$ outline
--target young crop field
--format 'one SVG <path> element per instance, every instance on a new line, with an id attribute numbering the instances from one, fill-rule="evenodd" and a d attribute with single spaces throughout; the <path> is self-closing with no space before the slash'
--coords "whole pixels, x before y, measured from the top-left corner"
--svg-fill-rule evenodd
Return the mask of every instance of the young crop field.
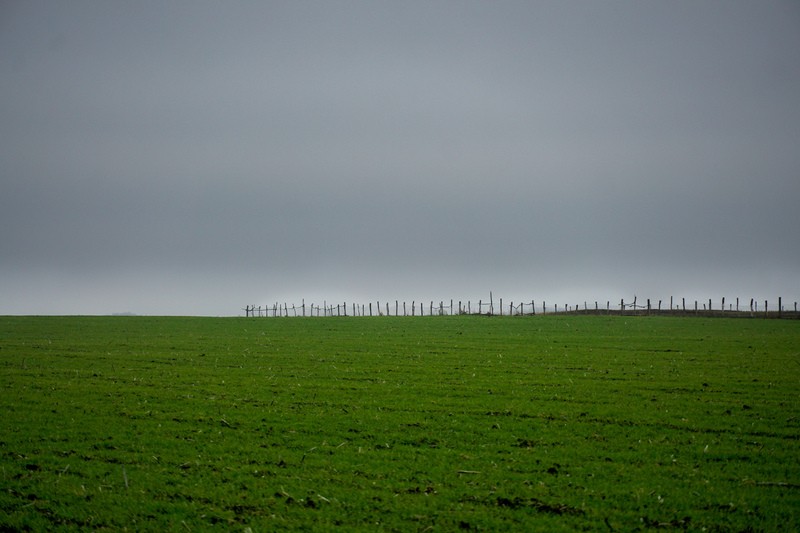
<path id="1" fill-rule="evenodd" d="M 372 531 L 558 531 L 593 530 L 791 531 L 800 529 L 800 320 L 592 316 L 483 317 L 482 316 L 290 319 L 110 317 L 0 317 L 0 530 L 307 531 L 351 530 Z"/>

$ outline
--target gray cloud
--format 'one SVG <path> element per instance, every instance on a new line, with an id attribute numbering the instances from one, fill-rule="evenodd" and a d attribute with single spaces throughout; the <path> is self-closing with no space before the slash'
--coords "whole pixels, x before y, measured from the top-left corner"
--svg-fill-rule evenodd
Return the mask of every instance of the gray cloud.
<path id="1" fill-rule="evenodd" d="M 792 3 L 507 2 L 330 3 L 11 3 L 0 9 L 0 264 L 3 312 L 107 312 L 128 309 L 144 313 L 233 314 L 244 304 L 308 298 L 396 299 L 480 298 L 491 289 L 517 298 L 614 299 L 635 293 L 695 298 L 742 295 L 799 299 L 800 248 L 796 239 L 800 126 L 800 10 Z"/>

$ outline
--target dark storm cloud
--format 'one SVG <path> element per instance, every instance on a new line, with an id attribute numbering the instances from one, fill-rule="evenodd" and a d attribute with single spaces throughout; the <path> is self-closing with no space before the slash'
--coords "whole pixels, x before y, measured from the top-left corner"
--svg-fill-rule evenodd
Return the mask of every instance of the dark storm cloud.
<path id="1" fill-rule="evenodd" d="M 516 297 L 616 298 L 634 293 L 725 292 L 799 298 L 797 237 L 800 154 L 800 10 L 792 2 L 607 2 L 373 2 L 167 3 L 7 3 L 0 10 L 0 132 L 0 270 L 3 274 L 4 312 L 32 312 L 19 301 L 35 290 L 57 301 L 64 312 L 105 312 L 119 300 L 130 300 L 138 312 L 233 313 L 247 302 L 319 297 L 378 298 L 479 298 L 492 288 Z"/>

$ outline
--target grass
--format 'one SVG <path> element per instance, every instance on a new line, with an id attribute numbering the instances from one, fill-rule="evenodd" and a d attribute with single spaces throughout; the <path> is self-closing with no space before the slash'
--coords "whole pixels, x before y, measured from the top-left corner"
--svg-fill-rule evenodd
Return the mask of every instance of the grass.
<path id="1" fill-rule="evenodd" d="M 435 531 L 464 530 L 621 530 L 791 531 L 800 528 L 800 324 L 796 321 L 659 317 L 571 316 L 500 317 L 457 316 L 402 318 L 243 319 L 119 317 L 0 317 L 0 530 L 294 530 Z"/>

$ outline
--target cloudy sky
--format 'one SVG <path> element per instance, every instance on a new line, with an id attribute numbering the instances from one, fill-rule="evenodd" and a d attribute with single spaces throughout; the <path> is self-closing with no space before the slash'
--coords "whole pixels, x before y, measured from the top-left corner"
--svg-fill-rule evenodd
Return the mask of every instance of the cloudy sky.
<path id="1" fill-rule="evenodd" d="M 0 314 L 146 314 L 239 315 L 246 304 L 445 300 L 530 299 L 562 304 L 627 299 L 756 299 L 783 300 L 785 307 L 800 299 L 800 8 L 797 1 L 324 1 L 92 1 L 10 1 L 0 2 Z"/>

